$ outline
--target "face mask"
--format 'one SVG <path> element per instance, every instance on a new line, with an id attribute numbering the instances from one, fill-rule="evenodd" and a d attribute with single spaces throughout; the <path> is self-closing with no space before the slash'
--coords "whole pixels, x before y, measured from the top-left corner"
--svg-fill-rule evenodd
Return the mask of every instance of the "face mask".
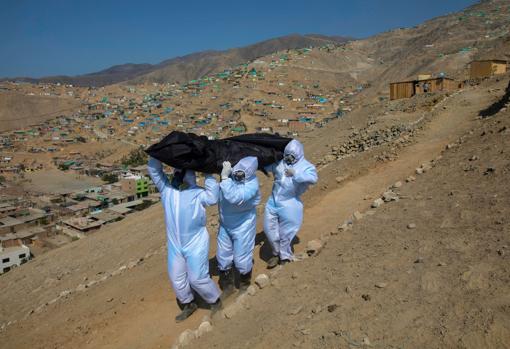
<path id="1" fill-rule="evenodd" d="M 291 165 L 296 163 L 297 161 L 294 155 L 292 154 L 285 154 L 283 159 L 287 165 Z"/>
<path id="2" fill-rule="evenodd" d="M 233 180 L 237 182 L 244 182 L 245 178 L 245 173 L 242 171 L 235 171 L 232 175 Z"/>

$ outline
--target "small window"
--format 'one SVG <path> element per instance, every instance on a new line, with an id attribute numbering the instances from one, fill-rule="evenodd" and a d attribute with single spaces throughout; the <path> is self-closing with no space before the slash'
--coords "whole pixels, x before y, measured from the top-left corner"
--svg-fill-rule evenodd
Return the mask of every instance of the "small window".
<path id="1" fill-rule="evenodd" d="M 3 258 L 2 261 L 2 263 L 8 263 L 10 260 L 10 258 Z"/>
<path id="2" fill-rule="evenodd" d="M 4 273 L 10 271 L 11 268 L 9 267 L 5 267 L 3 270 Z"/>
<path id="3" fill-rule="evenodd" d="M 25 258 L 26 256 L 26 254 L 24 253 L 22 254 L 19 255 L 20 260 L 21 258 Z"/>

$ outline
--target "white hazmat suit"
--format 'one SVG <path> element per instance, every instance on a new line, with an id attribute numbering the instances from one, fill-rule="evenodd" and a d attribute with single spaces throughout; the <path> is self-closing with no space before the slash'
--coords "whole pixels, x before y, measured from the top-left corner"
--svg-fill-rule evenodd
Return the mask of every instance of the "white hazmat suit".
<path id="1" fill-rule="evenodd" d="M 209 247 L 209 236 L 206 226 L 206 206 L 214 205 L 218 202 L 219 186 L 215 178 L 209 175 L 205 178 L 205 189 L 196 184 L 195 172 L 186 170 L 183 181 L 187 188 L 181 190 L 173 188 L 163 170 L 161 162 L 151 157 L 148 164 L 149 175 L 161 194 L 161 201 L 164 209 L 166 226 L 168 254 L 168 273 L 177 298 L 183 304 L 192 302 L 194 298 L 192 289 L 196 291 L 205 301 L 212 304 L 219 300 L 220 290 L 210 277 L 208 257 Z"/>
<path id="2" fill-rule="evenodd" d="M 258 179 L 256 175 L 256 171 L 258 167 L 258 161 L 256 157 L 245 157 L 238 162 L 232 170 L 232 174 L 239 171 L 244 173 L 244 181 L 239 181 L 235 180 L 230 177 L 220 182 L 220 198 L 219 202 L 220 226 L 217 241 L 218 246 L 217 251 L 218 266 L 220 271 L 226 271 L 230 269 L 233 263 L 241 274 L 246 274 L 252 271 L 253 263 L 253 252 L 255 244 L 256 226 L 256 207 L 260 202 L 261 198 Z"/>
<path id="3" fill-rule="evenodd" d="M 285 155 L 290 154 L 294 156 L 295 160 L 294 164 L 287 164 L 284 160 L 267 167 L 266 170 L 272 172 L 274 176 L 274 182 L 272 192 L 265 208 L 264 221 L 264 230 L 275 256 L 279 256 L 280 260 L 293 260 L 293 255 L 291 247 L 291 243 L 301 226 L 303 218 L 303 204 L 300 197 L 307 189 L 311 184 L 315 184 L 318 179 L 316 168 L 304 158 L 304 151 L 303 146 L 298 140 L 292 140 L 286 147 L 284 151 Z"/>

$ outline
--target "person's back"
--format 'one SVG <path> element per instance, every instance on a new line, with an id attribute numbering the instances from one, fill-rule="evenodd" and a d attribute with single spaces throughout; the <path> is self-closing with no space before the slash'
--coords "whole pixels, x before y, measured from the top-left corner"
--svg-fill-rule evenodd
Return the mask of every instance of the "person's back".
<path id="1" fill-rule="evenodd" d="M 205 207 L 216 204 L 218 200 L 219 188 L 217 181 L 210 175 L 206 176 L 205 188 L 197 186 L 194 172 L 187 170 L 174 170 L 174 177 L 171 183 L 163 171 L 161 162 L 151 157 L 148 164 L 148 171 L 150 176 L 160 193 L 165 215 L 168 256 L 168 273 L 178 300 L 183 306 L 183 311 L 176 317 L 176 321 L 182 321 L 191 315 L 197 308 L 192 290 L 196 291 L 205 301 L 211 305 L 211 309 L 216 310 L 221 306 L 220 291 L 210 277 L 208 260 L 209 246 L 209 235 L 206 228 L 206 214 Z"/>
<path id="2" fill-rule="evenodd" d="M 168 238 L 174 241 L 184 248 L 199 232 L 206 228 L 206 208 L 208 202 L 204 198 L 206 195 L 206 189 L 197 185 L 193 185 L 183 190 L 174 188 L 169 186 L 161 192 L 161 200 L 165 213 L 165 219 L 167 230 L 167 234 Z M 214 202 L 213 198 L 210 202 Z"/>

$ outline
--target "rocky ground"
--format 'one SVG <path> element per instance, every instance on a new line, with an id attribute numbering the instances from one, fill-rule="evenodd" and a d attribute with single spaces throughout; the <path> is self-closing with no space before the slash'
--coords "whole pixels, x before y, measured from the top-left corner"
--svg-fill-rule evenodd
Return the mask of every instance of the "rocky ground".
<path id="1" fill-rule="evenodd" d="M 508 177 L 508 158 L 505 154 L 509 126 L 504 111 L 481 121 L 478 114 L 502 98 L 508 79 L 493 79 L 431 104 L 413 101 L 418 107 L 412 112 L 395 111 L 385 116 L 382 107 L 379 114 L 370 106 L 352 113 L 304 140 L 307 154 L 316 163 L 334 154 L 319 167 L 320 183 L 305 195 L 305 221 L 295 248 L 297 253 L 317 247 L 306 247 L 308 241 L 331 235 L 319 256 L 286 267 L 271 277 L 269 286 L 237 304 L 235 296 L 226 303 L 226 315 L 232 319 L 213 319 L 212 331 L 191 346 L 240 347 L 248 345 L 264 348 L 276 346 L 321 347 L 347 347 L 370 343 L 384 347 L 419 347 L 430 342 L 435 347 L 470 347 L 463 342 L 480 343 L 477 347 L 497 347 L 508 335 L 504 319 L 509 313 L 504 294 L 508 294 L 508 276 L 504 269 L 507 245 L 504 232 L 509 233 L 504 215 L 509 206 L 504 180 Z M 50 252 L 0 277 L 0 340 L 5 348 L 169 348 L 184 331 L 197 329 L 207 311 L 202 309 L 185 323 L 175 324 L 173 319 L 178 310 L 166 274 L 163 219 L 160 205 L 141 211 L 84 239 Z M 257 240 L 255 274 L 263 273 L 267 247 L 262 232 Z M 388 202 L 370 211 L 371 204 L 397 180 L 405 184 L 394 190 L 400 201 L 392 194 L 386 194 Z M 333 148 L 352 141 L 371 142 L 362 152 L 357 145 L 345 156 Z M 464 134 L 468 135 L 460 146 L 451 147 L 432 169 L 429 163 Z M 217 215 L 210 211 L 211 253 L 213 258 Z M 354 219 L 354 228 L 339 232 L 337 227 Z M 270 188 L 270 180 L 261 177 L 265 199 Z M 397 117 L 403 129 L 392 128 Z M 404 183 L 411 174 L 416 177 L 416 182 Z M 401 108 L 398 103 L 384 104 L 389 108 Z"/>
<path id="2" fill-rule="evenodd" d="M 238 315 L 214 322 L 214 331 L 191 342 L 193 348 L 266 348 L 270 347 L 291 348 L 506 348 L 510 347 L 510 273 L 508 269 L 510 241 L 508 218 L 510 206 L 510 190 L 507 183 L 510 173 L 510 113 L 504 109 L 492 117 L 474 122 L 470 131 L 431 162 L 426 163 L 392 186 L 391 190 L 373 204 L 374 208 L 354 214 L 353 225 L 347 224 L 332 232 L 324 231 L 322 239 L 309 244 L 309 253 L 319 255 L 290 265 L 270 274 L 270 283 L 254 295 L 236 303 Z M 227 314 L 235 308 L 229 306 Z"/>

